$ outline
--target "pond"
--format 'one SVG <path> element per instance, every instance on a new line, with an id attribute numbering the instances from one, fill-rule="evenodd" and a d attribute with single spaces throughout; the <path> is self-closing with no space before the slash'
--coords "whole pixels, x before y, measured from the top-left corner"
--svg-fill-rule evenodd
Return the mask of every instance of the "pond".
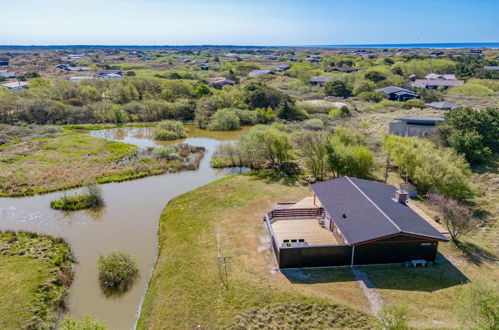
<path id="1" fill-rule="evenodd" d="M 50 201 L 60 197 L 64 194 L 60 192 L 21 198 L 0 198 L 0 230 L 25 230 L 65 238 L 70 244 L 77 261 L 75 265 L 75 279 L 70 289 L 70 296 L 68 302 L 68 314 L 79 318 L 85 315 L 89 315 L 106 323 L 110 329 L 130 329 L 135 325 L 143 296 L 157 256 L 157 233 L 158 223 L 161 212 L 170 199 L 228 175 L 227 171 L 212 169 L 209 165 L 212 154 L 222 141 L 236 140 L 248 129 L 232 132 L 211 132 L 190 127 L 189 138 L 178 141 L 157 142 L 152 139 L 152 128 L 148 127 L 135 128 L 127 127 L 92 131 L 88 134 L 114 140 L 134 144 L 142 148 L 184 142 L 192 145 L 207 148 L 198 170 L 164 174 L 131 181 L 101 185 L 105 206 L 97 211 L 79 211 L 71 213 L 50 209 Z M 129 291 L 119 297 L 106 297 L 99 286 L 96 261 L 100 254 L 105 254 L 114 250 L 124 250 L 136 258 L 140 271 L 140 277 Z"/>

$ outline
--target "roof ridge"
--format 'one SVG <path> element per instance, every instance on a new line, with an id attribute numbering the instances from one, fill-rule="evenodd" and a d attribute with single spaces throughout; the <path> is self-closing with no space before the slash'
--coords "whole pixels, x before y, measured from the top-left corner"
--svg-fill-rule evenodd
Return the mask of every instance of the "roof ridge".
<path id="1" fill-rule="evenodd" d="M 399 226 L 384 212 L 381 208 L 364 193 L 348 176 L 345 176 L 345 177 L 361 194 L 378 210 L 385 218 L 389 220 L 392 225 L 400 232 L 403 232 Z"/>

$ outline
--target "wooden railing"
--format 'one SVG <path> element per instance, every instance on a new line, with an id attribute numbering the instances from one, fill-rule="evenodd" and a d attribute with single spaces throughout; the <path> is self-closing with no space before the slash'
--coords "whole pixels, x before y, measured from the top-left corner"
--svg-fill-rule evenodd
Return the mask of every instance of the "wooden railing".
<path id="1" fill-rule="evenodd" d="M 277 218 L 297 217 L 304 218 L 314 218 L 320 216 L 323 212 L 323 208 L 284 208 L 280 209 L 274 209 L 267 213 L 267 218 L 270 220 Z"/>

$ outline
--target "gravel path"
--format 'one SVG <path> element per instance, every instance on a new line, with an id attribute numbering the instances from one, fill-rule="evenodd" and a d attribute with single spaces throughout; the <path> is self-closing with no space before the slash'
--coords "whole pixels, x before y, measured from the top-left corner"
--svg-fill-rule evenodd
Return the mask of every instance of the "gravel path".
<path id="1" fill-rule="evenodd" d="M 375 315 L 381 310 L 383 304 L 381 296 L 375 291 L 374 285 L 368 277 L 367 274 L 358 268 L 354 267 L 352 270 L 355 280 L 358 282 L 359 286 L 368 300 L 369 301 L 372 313 Z"/>

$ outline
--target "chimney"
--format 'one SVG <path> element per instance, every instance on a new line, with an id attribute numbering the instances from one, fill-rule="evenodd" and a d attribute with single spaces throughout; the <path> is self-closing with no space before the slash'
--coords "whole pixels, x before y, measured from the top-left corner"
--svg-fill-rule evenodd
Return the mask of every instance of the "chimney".
<path id="1" fill-rule="evenodd" d="M 399 202 L 403 204 L 407 204 L 406 203 L 408 199 L 408 192 L 404 190 L 396 190 L 395 195 L 393 199 L 397 202 Z"/>

